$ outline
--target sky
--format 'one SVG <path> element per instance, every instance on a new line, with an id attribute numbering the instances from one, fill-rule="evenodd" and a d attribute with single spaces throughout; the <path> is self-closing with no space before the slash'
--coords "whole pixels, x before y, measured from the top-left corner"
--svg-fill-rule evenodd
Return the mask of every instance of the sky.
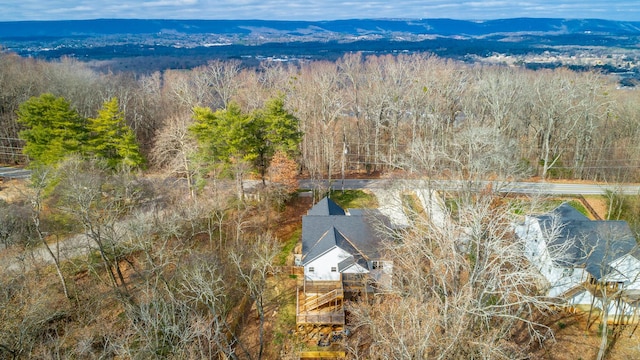
<path id="1" fill-rule="evenodd" d="M 469 20 L 480 20 L 521 17 L 579 18 L 591 18 L 632 21 L 640 21 L 640 0 L 466 0 L 376 0 L 372 1 L 354 0 L 341 1 L 337 0 L 140 0 L 0 0 L 0 21 L 39 20 L 61 20 L 113 18 L 166 19 L 240 19 L 285 20 L 323 20 L 377 18 L 447 18 Z"/>

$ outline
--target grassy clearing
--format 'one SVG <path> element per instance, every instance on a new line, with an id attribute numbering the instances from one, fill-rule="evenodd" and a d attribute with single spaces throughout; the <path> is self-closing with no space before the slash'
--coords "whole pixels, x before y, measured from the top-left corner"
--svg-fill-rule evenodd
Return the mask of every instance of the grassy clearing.
<path id="1" fill-rule="evenodd" d="M 582 202 L 576 199 L 569 200 L 563 199 L 553 199 L 548 201 L 548 206 L 545 206 L 545 208 L 548 208 L 548 211 L 552 210 L 561 205 L 562 203 L 566 202 L 572 207 L 577 210 L 582 214 L 588 217 L 591 215 L 584 205 L 583 206 Z"/>
<path id="2" fill-rule="evenodd" d="M 295 292 L 289 291 L 281 300 L 281 302 L 274 325 L 274 343 L 280 347 L 286 340 L 290 340 L 292 331 L 296 325 L 296 303 Z"/>
<path id="3" fill-rule="evenodd" d="M 365 192 L 361 190 L 347 190 L 343 191 L 339 190 L 331 191 L 330 198 L 343 208 L 345 209 L 350 208 L 378 208 L 378 203 L 376 197 L 372 194 Z"/>
<path id="4" fill-rule="evenodd" d="M 292 232 L 288 240 L 284 244 L 283 248 L 278 256 L 278 265 L 282 266 L 286 265 L 287 260 L 292 253 L 301 236 L 302 230 L 300 226 L 299 228 Z"/>

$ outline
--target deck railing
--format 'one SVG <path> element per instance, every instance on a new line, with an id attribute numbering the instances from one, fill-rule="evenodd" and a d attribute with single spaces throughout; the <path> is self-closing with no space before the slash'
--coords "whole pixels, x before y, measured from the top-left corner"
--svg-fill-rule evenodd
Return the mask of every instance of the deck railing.
<path id="1" fill-rule="evenodd" d="M 342 301 L 344 295 L 342 289 L 336 289 L 329 292 L 316 297 L 312 297 L 311 299 L 307 300 L 302 304 L 301 308 L 301 312 L 310 311 L 318 308 L 324 305 L 338 300 Z"/>
<path id="2" fill-rule="evenodd" d="M 312 324 L 345 324 L 345 317 L 344 312 L 334 312 L 330 313 L 303 313 L 297 314 L 297 324 L 303 324 L 307 323 Z"/>
<path id="3" fill-rule="evenodd" d="M 342 289 L 342 281 L 316 281 L 305 279 L 303 286 L 303 291 L 307 294 L 324 294 L 332 291 L 338 289 Z"/>

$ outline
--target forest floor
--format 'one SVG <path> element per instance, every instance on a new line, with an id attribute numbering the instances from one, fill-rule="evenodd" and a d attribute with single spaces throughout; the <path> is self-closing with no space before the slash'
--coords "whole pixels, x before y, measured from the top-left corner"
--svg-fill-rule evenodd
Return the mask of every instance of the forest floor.
<path id="1" fill-rule="evenodd" d="M 7 202 L 17 201 L 25 198 L 27 191 L 26 181 L 17 179 L 10 180 L 4 179 L 0 179 L 0 200 L 3 200 Z"/>
<path id="2" fill-rule="evenodd" d="M 269 278 L 270 286 L 266 299 L 264 337 L 264 359 L 283 359 L 296 352 L 301 345 L 295 334 L 295 296 L 296 278 L 286 275 Z M 586 329 L 587 313 L 571 314 L 562 312 L 548 320 L 555 332 L 554 339 L 548 340 L 532 354 L 532 358 L 560 360 L 569 359 L 591 359 L 596 357 L 601 338 L 597 323 Z M 298 197 L 289 203 L 277 217 L 281 220 L 274 224 L 274 233 L 285 244 L 301 229 L 301 220 L 312 204 L 312 197 Z M 640 359 L 640 330 L 635 331 L 635 325 L 620 329 L 620 335 L 615 338 L 610 347 L 608 359 Z M 6 180 L 0 183 L 0 199 L 9 202 L 23 199 L 28 190 L 23 180 Z M 253 305 L 240 337 L 251 348 L 258 346 L 259 322 L 255 307 Z M 600 196 L 585 196 L 586 200 L 600 217 L 605 218 L 607 208 L 605 199 Z M 294 257 L 290 253 L 286 261 L 286 265 L 292 265 Z"/>
<path id="3" fill-rule="evenodd" d="M 296 297 L 297 281 L 296 277 L 285 274 L 276 274 L 268 279 L 267 293 L 265 297 L 264 312 L 265 316 L 263 348 L 263 359 L 278 359 L 295 358 L 296 350 L 302 346 L 295 333 L 296 325 Z M 302 225 L 302 218 L 313 205 L 311 197 L 300 196 L 289 201 L 283 211 L 278 214 L 278 221 L 274 223 L 274 234 L 284 245 L 300 232 Z M 258 312 L 254 303 L 242 328 L 240 336 L 241 343 L 245 344 L 255 354 L 259 348 L 259 342 L 260 324 Z M 293 250 L 287 257 L 283 266 L 293 266 Z M 299 241 L 296 241 L 296 246 L 299 246 Z"/>
<path id="4" fill-rule="evenodd" d="M 587 321 L 590 315 L 586 312 L 573 313 L 561 311 L 548 320 L 554 332 L 554 339 L 549 339 L 533 353 L 532 359 L 559 360 L 593 359 L 597 358 L 602 334 L 598 321 L 594 323 L 587 329 Z M 620 325 L 615 327 L 609 324 L 609 347 L 606 359 L 615 360 L 640 359 L 640 329 L 636 331 L 636 325 Z"/>

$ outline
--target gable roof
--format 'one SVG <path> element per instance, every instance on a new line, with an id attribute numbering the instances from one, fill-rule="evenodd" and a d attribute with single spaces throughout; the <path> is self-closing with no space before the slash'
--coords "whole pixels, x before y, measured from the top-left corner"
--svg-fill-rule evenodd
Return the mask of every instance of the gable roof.
<path id="1" fill-rule="evenodd" d="M 326 197 L 317 202 L 308 212 L 308 215 L 328 216 L 331 215 L 345 215 L 345 211 L 338 205 L 332 200 Z"/>
<path id="2" fill-rule="evenodd" d="M 381 246 L 381 240 L 372 227 L 371 222 L 375 221 L 373 217 L 382 216 L 375 210 L 358 211 L 348 214 L 332 200 L 325 198 L 312 207 L 302 219 L 302 246 L 303 264 L 307 264 L 332 249 L 338 247 L 354 256 L 355 262 L 367 269 L 366 261 L 379 257 L 378 251 Z"/>
<path id="3" fill-rule="evenodd" d="M 368 271 L 368 265 L 367 260 L 360 256 L 352 256 L 345 259 L 338 264 L 338 268 L 339 272 L 343 272 L 353 267 L 357 267 L 361 268 L 366 271 Z"/>
<path id="4" fill-rule="evenodd" d="M 336 228 L 332 226 L 305 252 L 303 250 L 303 264 L 307 264 L 331 250 L 338 247 L 352 255 L 354 252 L 354 248 L 348 241 Z"/>
<path id="5" fill-rule="evenodd" d="M 589 219 L 567 203 L 564 203 L 547 214 L 536 216 L 544 235 L 549 249 L 558 249 L 559 253 L 553 254 L 556 263 L 561 266 L 583 267 L 597 280 L 616 271 L 609 266 L 613 261 L 627 254 L 640 255 L 635 237 L 626 221 L 594 220 Z"/>

